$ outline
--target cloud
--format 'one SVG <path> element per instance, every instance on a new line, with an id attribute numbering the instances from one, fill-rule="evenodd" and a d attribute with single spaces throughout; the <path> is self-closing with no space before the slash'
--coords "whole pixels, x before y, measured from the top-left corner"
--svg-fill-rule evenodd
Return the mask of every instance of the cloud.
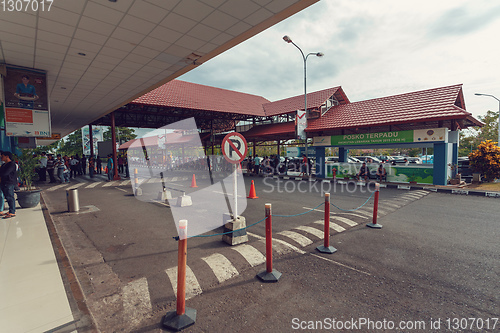
<path id="1" fill-rule="evenodd" d="M 468 4 L 460 7 L 456 7 L 446 11 L 441 15 L 437 19 L 429 28 L 428 33 L 431 37 L 443 37 L 451 35 L 464 35 L 478 30 L 486 26 L 492 22 L 500 18 L 500 6 L 492 6 L 475 2 L 472 5 Z"/>

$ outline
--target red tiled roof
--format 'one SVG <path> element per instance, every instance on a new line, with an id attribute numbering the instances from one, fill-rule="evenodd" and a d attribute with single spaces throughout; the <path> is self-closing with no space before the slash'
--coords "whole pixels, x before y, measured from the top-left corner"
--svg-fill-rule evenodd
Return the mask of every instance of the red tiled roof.
<path id="1" fill-rule="evenodd" d="M 470 114 L 456 104 L 463 106 L 462 84 L 408 93 L 392 96 L 334 106 L 326 113 L 322 117 L 315 119 L 309 121 L 306 131 L 316 131 L 366 127 L 429 121 L 453 119 L 466 119 L 473 122 L 475 121 L 479 124 Z"/>
<path id="2" fill-rule="evenodd" d="M 271 116 L 283 114 L 293 112 L 297 110 L 304 110 L 305 103 L 304 98 L 304 94 L 288 98 L 273 102 L 264 104 L 263 106 L 266 116 Z M 341 87 L 335 87 L 333 88 L 325 89 L 317 92 L 307 93 L 307 109 L 319 108 L 324 102 L 338 91 Z"/>
<path id="3" fill-rule="evenodd" d="M 245 137 L 249 139 L 254 138 L 262 138 L 272 136 L 283 136 L 290 135 L 295 136 L 295 122 L 284 122 L 282 123 L 268 124 L 255 126 L 246 132 L 242 133 Z"/>
<path id="4" fill-rule="evenodd" d="M 264 111 L 262 105 L 270 102 L 263 97 L 234 91 L 202 85 L 178 80 L 173 80 L 134 100 L 130 103 L 170 107 L 174 107 L 207 111 L 242 114 L 260 116 L 264 116 Z"/>

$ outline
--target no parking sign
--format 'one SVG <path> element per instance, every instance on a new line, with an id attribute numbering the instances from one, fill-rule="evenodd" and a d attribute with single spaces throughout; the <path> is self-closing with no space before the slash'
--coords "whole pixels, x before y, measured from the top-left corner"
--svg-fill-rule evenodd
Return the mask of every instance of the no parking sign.
<path id="1" fill-rule="evenodd" d="M 229 163 L 236 164 L 242 162 L 248 152 L 248 148 L 246 140 L 241 134 L 236 132 L 228 133 L 224 138 L 222 142 L 222 152 L 224 157 Z"/>

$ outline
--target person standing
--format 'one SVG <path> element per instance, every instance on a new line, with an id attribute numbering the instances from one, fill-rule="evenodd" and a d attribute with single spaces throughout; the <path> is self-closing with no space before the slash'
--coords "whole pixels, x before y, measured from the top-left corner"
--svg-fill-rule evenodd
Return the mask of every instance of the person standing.
<path id="1" fill-rule="evenodd" d="M 88 160 L 89 174 L 90 178 L 93 178 L 94 173 L 95 161 L 94 157 L 92 156 L 90 156 Z"/>
<path id="2" fill-rule="evenodd" d="M 102 161 L 100 157 L 98 156 L 97 155 L 96 162 L 97 170 L 97 174 L 102 174 Z"/>
<path id="3" fill-rule="evenodd" d="M 51 153 L 48 158 L 47 165 L 47 171 L 50 180 L 49 183 L 55 183 L 56 181 L 54 175 L 54 168 L 55 164 L 54 157 Z"/>
<path id="4" fill-rule="evenodd" d="M 78 172 L 78 166 L 80 162 L 79 161 L 76 156 L 72 156 L 70 162 L 69 161 L 71 173 L 70 174 L 70 178 L 76 178 L 76 176 Z"/>
<path id="5" fill-rule="evenodd" d="M 57 154 L 57 159 L 54 164 L 54 168 L 57 169 L 57 177 L 59 178 L 60 182 L 60 183 L 64 183 L 64 170 L 65 168 L 64 161 L 62 158 L 61 154 Z"/>
<path id="6" fill-rule="evenodd" d="M 119 174 L 124 172 L 124 165 L 123 156 L 121 155 L 120 154 L 117 160 L 118 170 L 118 172 Z"/>
<path id="7" fill-rule="evenodd" d="M 81 160 L 80 158 L 80 163 L 82 170 L 83 175 L 86 175 L 87 161 L 87 159 L 85 155 L 82 155 Z"/>
<path id="8" fill-rule="evenodd" d="M 11 218 L 16 216 L 16 212 L 14 192 L 14 188 L 17 184 L 17 166 L 13 160 L 13 156 L 11 152 L 1 152 L 1 159 L 4 164 L 0 168 L 0 188 L 9 206 L 9 212 L 5 213 L 1 212 L 0 215 L 4 216 L 4 219 Z"/>
<path id="9" fill-rule="evenodd" d="M 47 166 L 48 160 L 46 154 L 46 152 L 42 152 L 41 155 L 40 162 L 39 175 L 39 179 L 41 182 L 45 182 L 46 180 Z"/>
<path id="10" fill-rule="evenodd" d="M 260 167 L 260 159 L 256 153 L 254 160 L 254 173 L 257 175 L 259 175 Z"/>
<path id="11" fill-rule="evenodd" d="M 112 154 L 109 154 L 108 157 L 107 165 L 108 173 L 108 181 L 112 181 L 114 177 L 114 173 L 113 175 L 114 169 L 114 164 L 112 156 Z"/>

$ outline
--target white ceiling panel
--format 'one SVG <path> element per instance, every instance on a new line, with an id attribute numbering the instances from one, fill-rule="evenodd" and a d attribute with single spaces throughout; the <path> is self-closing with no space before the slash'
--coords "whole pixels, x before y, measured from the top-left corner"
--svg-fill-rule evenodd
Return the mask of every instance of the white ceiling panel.
<path id="1" fill-rule="evenodd" d="M 217 9 L 240 20 L 242 20 L 254 12 L 260 9 L 261 7 L 252 1 L 228 0 Z"/>
<path id="2" fill-rule="evenodd" d="M 13 11 L 11 12 L 4 12 L 1 17 L 2 22 L 3 21 L 21 24 L 24 26 L 29 27 L 36 28 L 36 24 L 37 18 L 35 13 L 30 11 Z"/>
<path id="3" fill-rule="evenodd" d="M 258 22 L 261 22 L 273 16 L 273 13 L 267 9 L 263 8 L 262 8 L 251 15 L 244 20 L 244 22 L 249 24 L 252 26 L 258 24 Z"/>
<path id="4" fill-rule="evenodd" d="M 118 27 L 119 28 L 116 28 L 111 37 L 114 38 L 127 42 L 134 45 L 134 46 L 138 44 L 144 39 L 145 35 L 126 29 Z"/>
<path id="5" fill-rule="evenodd" d="M 67 36 L 64 36 L 60 34 L 54 33 L 48 31 L 38 30 L 37 35 L 37 40 L 40 41 L 40 40 L 50 42 L 56 44 L 67 46 L 71 45 L 72 38 Z"/>
<path id="6" fill-rule="evenodd" d="M 154 38 L 150 36 L 148 36 L 138 45 L 152 49 L 156 51 L 160 51 L 160 52 L 164 51 L 167 47 L 171 45 L 171 43 L 169 42 L 163 41 L 162 39 Z"/>
<path id="7" fill-rule="evenodd" d="M 120 0 L 116 2 L 111 2 L 108 0 L 93 0 L 91 1 L 110 8 L 114 10 L 117 10 L 123 12 L 127 12 L 135 0 Z"/>
<path id="8" fill-rule="evenodd" d="M 115 26 L 119 24 L 124 15 L 124 13 L 120 11 L 110 8 L 94 2 L 89 1 L 83 13 L 84 16 L 88 17 L 104 22 L 111 24 Z"/>
<path id="9" fill-rule="evenodd" d="M 38 28 L 39 30 L 48 31 L 53 33 L 60 34 L 65 36 L 72 37 L 76 28 L 77 27 L 50 20 L 43 18 L 39 18 L 38 23 Z"/>
<path id="10" fill-rule="evenodd" d="M 130 9 L 129 8 L 128 14 L 138 17 L 153 23 L 160 23 L 165 17 L 169 11 L 158 6 L 149 3 L 144 1 L 135 1 Z"/>
<path id="11" fill-rule="evenodd" d="M 23 36 L 31 38 L 34 38 L 36 34 L 36 29 L 31 27 L 16 23 L 6 21 L 2 21 L 0 18 L 0 29 L 1 35 L 7 34 L 11 34 Z"/>
<path id="12" fill-rule="evenodd" d="M 149 48 L 142 46 L 136 46 L 132 51 L 130 55 L 136 55 L 134 54 L 140 55 L 148 59 L 152 59 L 159 55 L 160 53 L 160 51 Z"/>
<path id="13" fill-rule="evenodd" d="M 107 36 L 90 31 L 85 30 L 81 29 L 78 29 L 75 33 L 73 37 L 76 39 L 80 40 L 97 44 L 101 46 L 105 43 L 108 38 L 108 36 Z"/>
<path id="14" fill-rule="evenodd" d="M 242 21 L 240 21 L 226 30 L 226 34 L 227 33 L 233 36 L 237 36 L 245 32 L 251 28 L 253 26 L 252 25 Z M 251 14 L 254 15 L 255 15 L 255 13 Z"/>
<path id="15" fill-rule="evenodd" d="M 275 14 L 280 12 L 284 10 L 288 7 L 292 5 L 298 1 L 294 0 L 274 0 L 265 6 L 265 7 Z"/>
<path id="16" fill-rule="evenodd" d="M 50 11 L 39 11 L 38 14 L 39 18 L 43 18 L 51 21 L 55 21 L 64 24 L 75 27 L 78 23 L 80 16 L 79 14 L 57 7 L 53 7 Z"/>
<path id="17" fill-rule="evenodd" d="M 169 11 L 170 11 L 182 0 L 143 0 L 146 2 L 153 4 L 157 6 L 165 9 Z"/>
<path id="18" fill-rule="evenodd" d="M 238 21 L 237 19 L 229 15 L 219 11 L 213 11 L 208 17 L 201 21 L 204 24 L 218 30 L 223 31 L 227 29 L 237 23 Z"/>
<path id="19" fill-rule="evenodd" d="M 214 38 L 219 34 L 221 33 L 221 31 L 214 29 L 203 24 L 198 24 L 187 33 L 188 35 L 205 41 L 209 41 Z"/>
<path id="20" fill-rule="evenodd" d="M 86 4 L 86 1 L 78 0 L 66 0 L 62 1 L 53 1 L 52 7 L 56 7 L 61 8 L 72 12 L 80 14 L 83 10 Z"/>
<path id="21" fill-rule="evenodd" d="M 109 37 L 116 27 L 115 25 L 104 22 L 90 17 L 84 16 L 80 19 L 79 23 L 78 28 L 84 30 L 89 31 Z"/>
<path id="22" fill-rule="evenodd" d="M 172 11 L 182 16 L 188 17 L 193 20 L 200 22 L 210 14 L 214 11 L 214 8 L 197 0 L 182 0 Z M 195 12 L 192 8 L 196 8 Z"/>
<path id="23" fill-rule="evenodd" d="M 134 16 L 128 15 L 124 17 L 120 23 L 119 27 L 134 31 L 141 34 L 146 35 L 150 33 L 156 26 L 156 24 L 139 18 Z"/>
<path id="24" fill-rule="evenodd" d="M 2 45 L 6 45 L 6 42 L 11 43 L 13 43 L 17 45 L 26 46 L 33 48 L 35 43 L 35 41 L 31 38 L 23 36 L 6 33 L 2 35 Z"/>
<path id="25" fill-rule="evenodd" d="M 189 18 L 172 12 L 168 14 L 164 20 L 160 23 L 160 25 L 175 31 L 185 33 L 187 32 L 195 26 L 198 25 L 196 21 Z"/>
<path id="26" fill-rule="evenodd" d="M 151 37 L 159 39 L 164 41 L 167 42 L 173 43 L 179 39 L 182 35 L 181 33 L 161 26 L 157 26 L 150 34 Z"/>
<path id="27" fill-rule="evenodd" d="M 109 38 L 106 43 L 105 46 L 115 49 L 127 52 L 127 53 L 131 51 L 135 46 L 129 42 L 121 40 L 114 38 Z"/>

